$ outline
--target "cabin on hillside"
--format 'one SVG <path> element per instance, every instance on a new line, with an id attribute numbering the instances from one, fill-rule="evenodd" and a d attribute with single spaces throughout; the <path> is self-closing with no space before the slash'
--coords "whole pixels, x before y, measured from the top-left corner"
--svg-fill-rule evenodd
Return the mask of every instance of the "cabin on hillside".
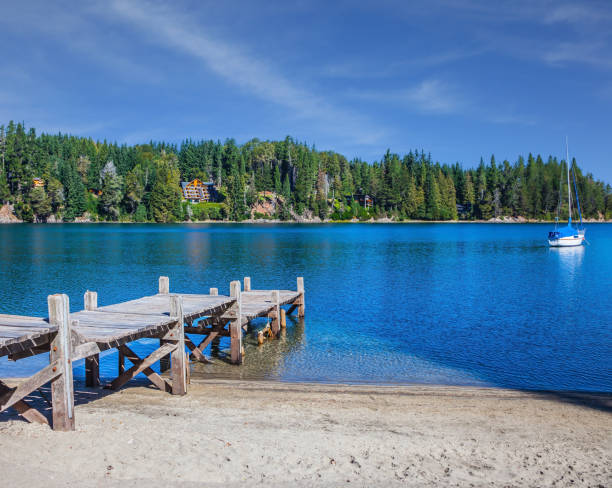
<path id="1" fill-rule="evenodd" d="M 43 179 L 38 177 L 34 177 L 36 178 L 33 178 L 33 184 L 34 188 L 39 187 L 44 187 L 45 183 Z"/>
<path id="2" fill-rule="evenodd" d="M 190 182 L 181 182 L 183 198 L 193 203 L 208 202 L 213 202 L 217 201 L 217 190 L 213 182 L 204 182 L 198 179 L 195 179 Z"/>
<path id="3" fill-rule="evenodd" d="M 355 194 L 347 197 L 346 196 L 347 204 L 351 205 L 353 201 L 357 201 L 362 208 L 368 209 L 372 208 L 374 201 L 372 197 L 366 194 Z"/>

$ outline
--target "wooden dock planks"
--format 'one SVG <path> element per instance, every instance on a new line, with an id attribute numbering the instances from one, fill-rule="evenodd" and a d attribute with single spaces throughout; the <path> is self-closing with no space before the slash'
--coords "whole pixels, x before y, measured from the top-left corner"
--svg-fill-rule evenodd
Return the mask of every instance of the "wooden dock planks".
<path id="1" fill-rule="evenodd" d="M 231 282 L 229 296 L 219 295 L 217 288 L 211 288 L 209 294 L 171 294 L 168 277 L 160 277 L 158 294 L 102 307 L 97 307 L 97 292 L 87 291 L 84 296 L 85 310 L 69 314 L 69 301 L 66 295 L 49 295 L 49 318 L 8 315 L 0 315 L 0 356 L 7 356 L 14 360 L 46 352 L 50 352 L 50 364 L 15 388 L 10 388 L 0 381 L 0 411 L 13 406 L 28 421 L 48 422 L 42 414 L 28 405 L 23 398 L 50 380 L 53 400 L 53 428 L 59 430 L 74 430 L 74 401 L 72 373 L 72 362 L 81 359 L 86 359 L 87 386 L 99 386 L 99 352 L 106 349 L 117 348 L 121 358 L 127 358 L 133 365 L 127 370 L 120 359 L 119 375 L 110 385 L 116 389 L 138 374 L 143 372 L 159 389 L 178 395 L 186 394 L 188 380 L 185 347 L 192 349 L 195 359 L 206 360 L 202 352 L 211 341 L 220 336 L 231 336 L 231 362 L 241 365 L 243 358 L 242 335 L 249 322 L 258 317 L 272 318 L 272 328 L 275 336 L 285 324 L 285 311 L 281 306 L 290 305 L 287 315 L 297 308 L 301 317 L 304 310 L 304 295 L 303 278 L 298 278 L 296 291 L 286 290 L 251 290 L 251 278 L 245 278 L 245 291 L 241 291 L 240 281 Z M 160 346 L 145 358 L 140 358 L 128 347 L 127 343 L 146 337 L 159 338 Z M 172 356 L 171 382 L 154 372 L 150 367 L 157 361 L 163 361 Z M 205 336 L 199 346 L 184 336 L 185 332 Z"/>

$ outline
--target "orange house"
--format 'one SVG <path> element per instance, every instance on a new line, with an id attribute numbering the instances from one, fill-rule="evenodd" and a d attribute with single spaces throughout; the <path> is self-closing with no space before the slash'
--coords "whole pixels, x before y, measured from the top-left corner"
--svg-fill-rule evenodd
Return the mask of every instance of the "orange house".
<path id="1" fill-rule="evenodd" d="M 203 182 L 199 179 L 195 179 L 190 182 L 181 182 L 183 198 L 193 203 L 216 201 L 217 192 L 213 182 Z"/>
<path id="2" fill-rule="evenodd" d="M 33 185 L 35 188 L 38 187 L 44 187 L 45 183 L 43 179 L 41 178 L 35 177 L 37 178 L 33 178 Z"/>

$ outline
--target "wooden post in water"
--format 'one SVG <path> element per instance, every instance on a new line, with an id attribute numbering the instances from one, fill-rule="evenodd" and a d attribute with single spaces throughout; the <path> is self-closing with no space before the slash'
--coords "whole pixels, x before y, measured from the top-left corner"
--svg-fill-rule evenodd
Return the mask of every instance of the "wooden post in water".
<path id="1" fill-rule="evenodd" d="M 244 292 L 251 291 L 251 278 L 249 277 L 244 277 Z"/>
<path id="2" fill-rule="evenodd" d="M 170 342 L 175 343 L 177 347 L 171 354 L 172 395 L 182 395 L 186 394 L 187 388 L 187 375 L 185 357 L 184 325 L 183 302 L 181 295 L 175 295 L 170 297 L 170 317 L 176 319 L 176 324 L 171 330 L 169 334 L 169 338 L 166 342 Z"/>
<path id="3" fill-rule="evenodd" d="M 169 278 L 165 276 L 160 276 L 159 279 L 159 294 L 169 294 Z"/>
<path id="4" fill-rule="evenodd" d="M 210 288 L 209 294 L 212 296 L 218 296 L 218 288 Z"/>
<path id="5" fill-rule="evenodd" d="M 280 309 L 280 323 L 281 329 L 285 329 L 286 327 L 286 313 L 285 309 Z"/>
<path id="6" fill-rule="evenodd" d="M 300 302 L 298 308 L 298 317 L 304 317 L 305 313 L 305 301 L 304 278 L 302 277 L 298 277 L 297 280 L 297 290 L 299 294 L 300 292 Z"/>
<path id="7" fill-rule="evenodd" d="M 272 302 L 275 307 L 271 313 L 272 319 L 271 326 L 271 330 L 274 337 L 278 337 L 277 336 L 280 330 L 280 295 L 279 290 L 274 290 L 272 293 Z"/>
<path id="8" fill-rule="evenodd" d="M 158 281 L 159 283 L 159 294 L 168 295 L 169 293 L 169 277 L 164 276 L 160 276 Z M 170 354 L 160 359 L 160 372 L 164 372 L 170 369 Z M 160 339 L 160 347 L 166 342 Z"/>
<path id="9" fill-rule="evenodd" d="M 230 338 L 231 342 L 230 347 L 231 362 L 234 364 L 242 364 L 242 332 L 241 321 L 242 317 L 241 312 L 241 285 L 240 281 L 232 281 L 230 284 L 230 296 L 236 299 L 235 303 L 231 308 L 231 310 L 233 317 L 230 322 Z"/>
<path id="10" fill-rule="evenodd" d="M 96 387 L 100 385 L 99 372 L 99 354 L 96 354 L 85 359 L 86 385 L 88 387 Z M 97 309 L 97 292 L 87 290 L 84 296 L 84 307 L 86 311 L 93 311 Z"/>
<path id="11" fill-rule="evenodd" d="M 58 328 L 57 334 L 50 344 L 50 362 L 59 361 L 57 368 L 61 370 L 61 374 L 51 382 L 53 429 L 61 431 L 70 431 L 75 430 L 72 358 L 71 327 L 69 312 L 69 297 L 63 293 L 48 296 L 49 323 Z"/>

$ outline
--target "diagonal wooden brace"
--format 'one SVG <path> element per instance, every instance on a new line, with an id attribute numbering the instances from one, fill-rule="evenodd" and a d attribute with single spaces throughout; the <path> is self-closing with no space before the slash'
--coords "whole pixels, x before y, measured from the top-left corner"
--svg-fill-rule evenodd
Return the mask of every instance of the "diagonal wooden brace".
<path id="1" fill-rule="evenodd" d="M 23 382 L 17 388 L 10 388 L 2 394 L 0 396 L 0 412 L 15 405 L 19 401 L 40 387 L 58 377 L 62 373 L 60 361 L 56 360 L 40 371 Z M 6 385 L 2 385 L 7 389 Z"/>
<path id="2" fill-rule="evenodd" d="M 18 392 L 19 388 L 11 388 L 9 387 L 0 380 L 0 395 L 2 398 L 0 401 L 0 412 L 10 407 L 14 408 L 20 415 L 30 422 L 49 425 L 48 419 L 40 412 L 28 404 L 23 398 L 32 392 L 36 387 L 22 395 L 23 391 Z"/>
<path id="3" fill-rule="evenodd" d="M 207 346 L 217 337 L 218 337 L 225 327 L 225 323 L 221 323 L 216 326 L 213 329 L 208 335 L 207 337 L 202 340 L 200 344 L 196 346 L 191 340 L 186 337 L 185 339 L 185 343 L 192 352 L 194 358 L 202 362 L 210 363 L 210 361 L 203 353 Z"/>
<path id="4" fill-rule="evenodd" d="M 159 388 L 163 391 L 171 391 L 171 386 L 162 378 L 149 367 L 166 355 L 178 348 L 176 344 L 167 343 L 162 346 L 143 359 L 140 358 L 132 351 L 127 346 L 123 345 L 118 348 L 130 361 L 134 363 L 132 367 L 125 371 L 114 380 L 113 380 L 109 386 L 112 389 L 117 389 L 142 372 Z"/>

